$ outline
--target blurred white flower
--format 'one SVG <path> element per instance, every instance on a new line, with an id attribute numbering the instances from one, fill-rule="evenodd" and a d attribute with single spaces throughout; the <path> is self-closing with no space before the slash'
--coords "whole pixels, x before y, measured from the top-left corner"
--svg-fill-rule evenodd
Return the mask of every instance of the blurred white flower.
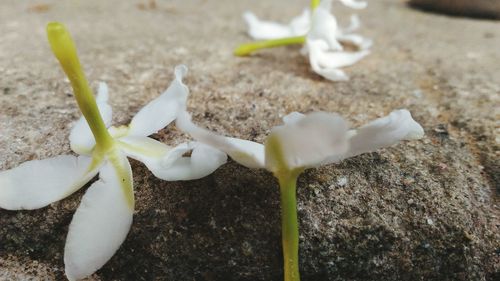
<path id="1" fill-rule="evenodd" d="M 354 64 L 365 56 L 369 54 L 368 49 L 372 46 L 372 41 L 360 35 L 354 33 L 360 26 L 360 21 L 357 15 L 352 15 L 350 24 L 347 28 L 342 28 L 338 26 L 336 19 L 331 12 L 331 8 L 332 0 L 323 0 L 311 13 L 309 9 L 305 9 L 302 14 L 295 18 L 287 25 L 269 21 L 263 21 L 258 19 L 252 12 L 244 12 L 244 18 L 249 28 L 248 32 L 251 37 L 258 40 L 270 40 L 256 43 L 258 47 L 254 49 L 249 48 L 252 51 L 260 48 L 299 43 L 305 43 L 302 53 L 309 56 L 310 63 L 313 71 L 326 78 L 333 81 L 338 81 L 347 80 L 348 76 L 339 68 Z M 347 6 L 357 9 L 361 9 L 366 7 L 366 2 L 360 2 L 349 0 L 340 1 Z M 356 47 L 360 51 L 352 52 L 345 51 L 341 43 L 350 44 Z M 248 54 L 243 51 L 242 55 Z"/>

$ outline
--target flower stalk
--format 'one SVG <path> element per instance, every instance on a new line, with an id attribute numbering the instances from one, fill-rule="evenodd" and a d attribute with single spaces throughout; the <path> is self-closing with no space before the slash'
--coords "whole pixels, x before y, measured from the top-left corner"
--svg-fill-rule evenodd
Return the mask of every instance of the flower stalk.
<path id="1" fill-rule="evenodd" d="M 321 0 L 311 0 L 310 6 L 312 11 L 320 4 Z"/>
<path id="2" fill-rule="evenodd" d="M 76 48 L 71 36 L 67 30 L 62 24 L 56 22 L 52 22 L 47 25 L 47 35 L 52 51 L 59 62 L 71 83 L 78 105 L 89 126 L 96 141 L 96 147 L 105 151 L 109 150 L 113 145 L 114 142 L 108 131 L 104 122 L 99 112 L 96 101 L 84 73 L 78 57 Z"/>
<path id="3" fill-rule="evenodd" d="M 234 50 L 234 55 L 239 56 L 246 56 L 251 54 L 251 53 L 261 49 L 267 48 L 271 48 L 284 46 L 298 44 L 304 44 L 306 40 L 306 36 L 297 36 L 293 37 L 289 37 L 270 40 L 266 40 L 249 43 L 242 44 Z M 320 4 L 320 0 L 311 0 L 310 6 L 312 11 Z"/>
<path id="4" fill-rule="evenodd" d="M 299 281 L 300 279 L 298 258 L 299 248 L 299 233 L 297 213 L 296 192 L 296 186 L 297 176 L 290 173 L 282 175 L 278 178 L 280 186 L 281 206 L 282 234 L 283 262 L 284 260 L 284 281 Z"/>
<path id="5" fill-rule="evenodd" d="M 299 44 L 303 44 L 305 41 L 305 36 L 298 36 L 294 37 L 290 37 L 270 40 L 266 40 L 248 43 L 242 44 L 234 50 L 234 55 L 239 56 L 246 56 L 251 54 L 251 53 L 261 49 L 267 48 L 271 48 L 290 45 Z"/>
<path id="6" fill-rule="evenodd" d="M 287 163 L 282 142 L 278 136 L 272 134 L 267 138 L 265 147 L 267 156 L 268 155 L 273 159 L 275 167 L 273 174 L 278 179 L 280 187 L 280 199 L 282 231 L 283 264 L 284 268 L 284 281 L 300 281 L 299 264 L 299 231 L 297 211 L 296 192 L 296 185 L 298 176 L 303 172 L 303 168 L 291 168 Z"/>

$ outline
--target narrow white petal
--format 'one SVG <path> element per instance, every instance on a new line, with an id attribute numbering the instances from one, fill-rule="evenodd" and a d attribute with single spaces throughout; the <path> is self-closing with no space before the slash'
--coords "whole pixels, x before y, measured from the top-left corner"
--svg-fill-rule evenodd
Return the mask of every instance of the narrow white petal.
<path id="1" fill-rule="evenodd" d="M 350 131 L 350 148 L 346 155 L 343 158 L 351 157 L 357 155 L 393 145 L 403 140 L 410 140 L 419 139 L 424 136 L 424 129 L 415 121 L 414 121 L 409 111 L 405 109 L 392 111 L 389 115 L 375 120 L 355 130 Z"/>
<path id="2" fill-rule="evenodd" d="M 46 159 L 28 161 L 15 168 L 0 172 L 0 208 L 12 210 L 27 209 L 38 209 L 68 196 L 80 188 L 96 175 L 99 167 L 99 163 L 92 163 L 91 157 L 81 156 L 77 157 L 69 155 L 64 155 Z"/>
<path id="3" fill-rule="evenodd" d="M 250 141 L 235 138 L 225 137 L 216 134 L 203 128 L 201 128 L 192 123 L 191 118 L 187 112 L 183 112 L 178 116 L 176 124 L 177 127 L 186 133 L 191 135 L 194 139 L 224 152 L 229 155 L 232 159 L 244 166 L 251 168 L 264 168 L 264 156 L 265 158 L 264 145 Z"/>
<path id="4" fill-rule="evenodd" d="M 311 28 L 307 35 L 307 41 L 320 40 L 326 43 L 328 47 L 327 50 L 332 51 L 334 50 L 337 51 L 343 50 L 343 48 L 336 38 L 336 36 L 339 32 L 338 24 L 334 16 L 330 12 L 331 0 L 323 0 L 320 4 L 313 12 L 312 19 Z"/>
<path id="5" fill-rule="evenodd" d="M 64 256 L 66 276 L 71 280 L 78 280 L 90 275 L 100 268 L 113 256 L 125 239 L 131 226 L 133 213 L 133 195 L 132 176 L 128 160 L 123 156 L 118 156 L 112 161 L 107 162 L 100 171 L 100 179 L 91 186 L 83 197 L 70 225 L 66 243 Z"/>
<path id="6" fill-rule="evenodd" d="M 162 167 L 154 172 L 155 176 L 164 180 L 174 181 L 179 180 L 192 180 L 204 177 L 214 172 L 217 168 L 226 163 L 227 159 L 226 154 L 210 146 L 197 142 L 186 144 L 182 144 L 175 148 L 167 155 L 165 157 L 162 163 Z M 182 155 L 190 151 L 191 151 L 191 156 L 184 156 Z"/>
<path id="7" fill-rule="evenodd" d="M 243 14 L 243 18 L 248 26 L 248 33 L 251 38 L 258 40 L 266 40 L 275 39 L 293 36 L 292 32 L 292 28 L 288 25 L 278 23 L 270 21 L 264 21 L 259 19 L 254 13 L 248 11 Z"/>
<path id="8" fill-rule="evenodd" d="M 95 140 L 93 135 L 87 122 L 82 115 L 79 120 L 75 124 L 72 129 L 69 136 L 70 144 L 71 149 L 76 153 L 86 155 L 90 155 L 92 150 L 95 145 Z M 102 118 L 107 128 L 111 125 L 112 117 L 112 110 L 111 106 L 107 103 L 108 99 L 108 88 L 105 82 L 101 82 L 99 85 L 98 94 L 96 100 L 97 105 Z"/>
<path id="9" fill-rule="evenodd" d="M 341 2 L 346 6 L 355 9 L 363 9 L 367 7 L 367 2 L 363 1 L 351 0 L 338 0 Z"/>
<path id="10" fill-rule="evenodd" d="M 344 154 L 348 148 L 347 129 L 348 127 L 346 121 L 341 117 L 337 115 L 323 112 L 316 112 L 307 115 L 296 122 L 287 124 L 273 128 L 266 141 L 266 168 L 271 171 L 277 172 L 282 169 L 291 170 L 316 166 L 320 164 L 329 157 L 340 154 Z"/>
<path id="11" fill-rule="evenodd" d="M 128 134 L 132 136 L 147 136 L 155 133 L 165 127 L 175 119 L 179 109 L 184 109 L 189 92 L 189 90 L 182 80 L 187 73 L 187 67 L 183 65 L 180 65 L 175 68 L 175 78 L 171 84 L 165 92 L 142 108 L 134 117 L 131 122 Z"/>
<path id="12" fill-rule="evenodd" d="M 108 101 L 109 97 L 109 92 L 107 84 L 104 82 L 100 82 L 99 84 L 98 93 L 96 98 L 96 102 L 101 103 L 105 103 Z"/>

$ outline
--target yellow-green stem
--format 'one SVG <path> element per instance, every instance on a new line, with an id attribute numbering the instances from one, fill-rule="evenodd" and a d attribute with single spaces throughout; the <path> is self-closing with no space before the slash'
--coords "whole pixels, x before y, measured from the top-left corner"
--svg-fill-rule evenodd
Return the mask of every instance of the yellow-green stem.
<path id="1" fill-rule="evenodd" d="M 293 173 L 286 173 L 278 176 L 280 186 L 281 202 L 282 237 L 282 241 L 284 265 L 284 281 L 299 281 L 300 279 L 298 258 L 299 248 L 299 233 L 297 213 L 296 194 L 296 186 L 297 176 Z"/>
<path id="2" fill-rule="evenodd" d="M 246 56 L 257 50 L 265 48 L 270 48 L 289 45 L 298 44 L 303 44 L 305 41 L 305 36 L 298 36 L 296 37 L 290 37 L 272 40 L 259 41 L 250 43 L 243 44 L 239 46 L 233 51 L 236 56 Z"/>
<path id="3" fill-rule="evenodd" d="M 58 60 L 71 83 L 78 105 L 90 128 L 96 140 L 96 145 L 99 149 L 108 150 L 113 144 L 113 140 L 108 131 L 99 112 L 94 96 L 86 78 L 80 63 L 78 57 L 75 45 L 68 31 L 62 24 L 56 22 L 52 22 L 48 24 L 46 29 L 49 43 L 54 54 Z"/>
<path id="4" fill-rule="evenodd" d="M 312 11 L 319 5 L 321 0 L 311 0 L 311 5 L 310 3 L 311 11 Z"/>

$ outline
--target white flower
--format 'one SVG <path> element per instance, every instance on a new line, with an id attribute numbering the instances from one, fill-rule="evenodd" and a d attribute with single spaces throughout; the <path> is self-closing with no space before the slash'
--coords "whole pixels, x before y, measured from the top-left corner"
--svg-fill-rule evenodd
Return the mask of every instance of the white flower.
<path id="1" fill-rule="evenodd" d="M 84 115 L 77 121 L 70 134 L 71 149 L 80 156 L 64 155 L 42 160 L 28 161 L 15 168 L 0 172 L 0 208 L 11 210 L 30 209 L 40 208 L 71 195 L 99 173 L 99 180 L 93 183 L 83 197 L 70 225 L 65 248 L 64 257 L 66 274 L 69 280 L 81 279 L 93 273 L 104 265 L 113 255 L 124 241 L 131 226 L 134 209 L 134 197 L 132 173 L 127 156 L 142 162 L 159 178 L 167 180 L 184 180 L 201 178 L 211 173 L 226 161 L 227 155 L 202 143 L 185 143 L 173 148 L 146 136 L 157 132 L 175 119 L 179 109 L 185 108 L 188 89 L 181 81 L 187 70 L 185 66 L 176 66 L 175 73 L 176 78 L 164 93 L 141 109 L 133 118 L 129 126 L 110 127 L 112 111 L 107 102 L 108 92 L 105 84 L 101 82 L 96 103 L 94 99 L 80 67 L 74 46 L 69 34 L 61 24 L 50 23 L 47 29 L 52 49 L 72 83 L 77 101 Z M 184 157 L 183 153 L 192 150 L 191 157 Z"/>
<path id="2" fill-rule="evenodd" d="M 349 26 L 345 28 L 340 28 L 337 23 L 336 18 L 330 13 L 332 0 L 324 0 L 313 10 L 312 15 L 308 8 L 299 16 L 295 18 L 287 25 L 277 23 L 268 21 L 261 21 L 255 15 L 250 12 L 245 12 L 244 18 L 249 28 L 249 34 L 252 38 L 262 40 L 279 40 L 280 44 L 284 45 L 299 42 L 298 37 L 305 36 L 302 53 L 309 56 L 310 63 L 313 71 L 326 78 L 333 81 L 339 81 L 348 80 L 348 76 L 339 68 L 354 64 L 369 54 L 368 50 L 372 44 L 371 40 L 354 33 L 360 26 L 359 18 L 355 15 L 351 15 L 351 22 Z M 366 7 L 366 2 L 359 2 L 351 0 L 342 0 L 341 2 L 347 6 L 357 9 L 361 9 Z M 341 43 L 354 45 L 360 51 L 352 52 L 345 51 Z M 287 38 L 293 39 L 288 43 Z"/>
<path id="3" fill-rule="evenodd" d="M 331 5 L 331 0 L 323 0 L 317 8 L 313 12 L 311 28 L 306 37 L 306 41 L 303 51 L 304 54 L 309 54 L 309 59 L 312 69 L 318 74 L 332 81 L 343 81 L 348 80 L 348 76 L 339 68 L 355 64 L 370 53 L 368 49 L 372 44 L 371 40 L 367 39 L 355 34 L 350 34 L 338 28 L 335 17 L 330 13 Z M 358 46 L 361 51 L 353 52 L 343 51 L 343 47 L 338 40 Z M 359 19 L 355 16 L 351 18 L 351 25 L 346 30 L 356 30 L 359 26 Z"/>
<path id="4" fill-rule="evenodd" d="M 277 22 L 261 20 L 253 13 L 249 11 L 244 12 L 243 17 L 248 27 L 248 35 L 255 40 L 270 40 L 298 36 L 306 36 L 311 28 L 311 22 L 314 22 L 314 18 L 311 15 L 311 10 L 307 7 L 300 15 L 293 18 L 289 24 L 282 24 Z M 371 44 L 371 40 L 365 38 L 359 35 L 352 33 L 360 28 L 360 21 L 358 15 L 351 15 L 350 21 L 350 25 L 344 28 L 338 27 L 336 20 L 330 12 L 332 0 L 323 0 L 319 6 L 323 11 L 320 12 L 320 17 L 323 17 L 325 11 L 329 16 L 323 19 L 331 23 L 333 17 L 334 28 L 328 31 L 339 41 L 353 44 L 361 49 L 365 49 L 369 48 Z M 355 9 L 363 9 L 367 6 L 366 2 L 358 2 L 350 0 L 344 0 L 342 4 Z"/>
<path id="5" fill-rule="evenodd" d="M 265 168 L 274 173 L 280 173 L 284 171 L 295 171 L 330 163 L 336 163 L 347 158 L 393 145 L 402 140 L 409 140 L 421 138 L 424 132 L 421 126 L 413 120 L 409 111 L 403 109 L 394 111 L 387 116 L 375 120 L 357 129 L 349 129 L 346 121 L 338 115 L 324 112 L 318 112 L 305 115 L 295 112 L 283 117 L 284 125 L 273 128 L 267 138 L 264 145 L 250 141 L 221 136 L 193 124 L 188 113 L 184 112 L 179 115 L 176 122 L 178 128 L 189 134 L 197 140 L 225 152 L 237 162 L 250 168 Z"/>
<path id="6" fill-rule="evenodd" d="M 280 188 L 280 196 L 284 269 L 284 280 L 300 280 L 299 263 L 299 234 L 296 201 L 296 182 L 298 177 L 305 169 L 325 164 L 338 162 L 346 158 L 392 145 L 402 140 L 408 140 L 421 138 L 424 132 L 421 126 L 413 120 L 409 112 L 404 109 L 394 111 L 385 117 L 377 119 L 357 129 L 349 130 L 346 121 L 338 115 L 322 112 L 318 112 L 305 115 L 295 112 L 284 117 L 284 125 L 273 128 L 265 141 L 264 145 L 249 141 L 221 136 L 193 124 L 190 115 L 186 112 L 180 113 L 176 121 L 177 127 L 189 134 L 195 139 L 205 143 L 225 152 L 237 162 L 251 168 L 264 168 L 272 172 L 279 182 Z"/>

